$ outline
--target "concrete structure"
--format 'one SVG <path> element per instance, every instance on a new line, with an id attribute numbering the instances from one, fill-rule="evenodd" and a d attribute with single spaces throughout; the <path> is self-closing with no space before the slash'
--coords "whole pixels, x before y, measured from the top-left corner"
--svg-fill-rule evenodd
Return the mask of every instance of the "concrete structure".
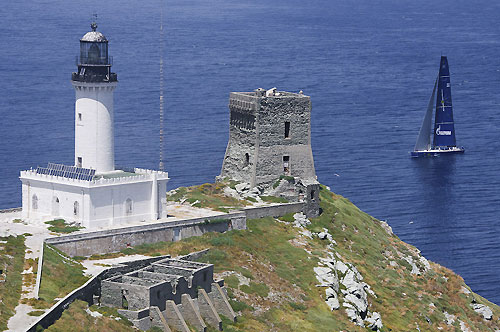
<path id="1" fill-rule="evenodd" d="M 315 171 L 311 146 L 311 127 L 310 123 L 311 109 L 310 97 L 302 94 L 278 91 L 274 88 L 270 90 L 257 89 L 253 92 L 231 92 L 229 101 L 230 117 L 230 134 L 220 177 L 226 177 L 248 183 L 253 187 L 262 184 L 270 184 L 282 175 L 287 176 L 299 177 L 304 180 L 312 182 L 316 181 Z"/>
<path id="2" fill-rule="evenodd" d="M 236 321 L 236 316 L 230 305 L 226 294 L 223 288 L 223 281 L 213 282 L 213 265 L 180 259 L 167 258 L 153 263 L 149 266 L 132 272 L 116 275 L 101 282 L 100 305 L 119 308 L 119 312 L 133 322 L 136 327 L 142 330 L 147 330 L 154 326 L 160 327 L 165 331 L 175 330 L 188 332 L 187 322 L 199 331 L 206 331 L 207 324 L 222 331 L 222 321 L 219 314 L 223 314 L 232 320 Z"/>
<path id="3" fill-rule="evenodd" d="M 48 220 L 58 218 L 90 228 L 96 228 L 132 222 L 154 220 L 166 217 L 166 185 L 168 181 L 168 173 L 143 169 L 115 170 L 114 159 L 114 125 L 113 94 L 117 84 L 117 75 L 111 71 L 112 61 L 108 51 L 108 42 L 102 33 L 96 31 L 97 25 L 92 23 L 92 30 L 83 36 L 80 41 L 80 54 L 77 58 L 78 71 L 72 74 L 72 84 L 76 92 L 75 115 L 75 166 L 49 164 L 46 168 L 42 167 L 21 172 L 22 190 L 23 218 Z"/>

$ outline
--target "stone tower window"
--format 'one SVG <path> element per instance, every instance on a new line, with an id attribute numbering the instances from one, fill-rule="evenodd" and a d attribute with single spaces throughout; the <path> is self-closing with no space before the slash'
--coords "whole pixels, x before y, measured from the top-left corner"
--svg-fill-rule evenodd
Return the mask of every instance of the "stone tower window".
<path id="1" fill-rule="evenodd" d="M 310 199 L 314 201 L 315 197 L 315 190 L 311 190 L 310 195 Z"/>
<path id="2" fill-rule="evenodd" d="M 82 167 L 82 157 L 78 157 L 77 160 L 77 165 L 75 166 L 79 167 Z"/>
<path id="3" fill-rule="evenodd" d="M 250 161 L 250 157 L 248 153 L 245 153 L 245 166 L 246 166 L 248 165 Z"/>
<path id="4" fill-rule="evenodd" d="M 78 113 L 78 120 L 81 121 L 82 121 L 82 113 Z"/>
<path id="5" fill-rule="evenodd" d="M 285 123 L 285 132 L 284 137 L 286 138 L 290 138 L 290 123 L 291 122 L 287 121 Z"/>
<path id="6" fill-rule="evenodd" d="M 290 157 L 288 156 L 283 156 L 283 170 L 285 174 L 286 175 L 290 175 L 290 161 L 289 163 Z"/>

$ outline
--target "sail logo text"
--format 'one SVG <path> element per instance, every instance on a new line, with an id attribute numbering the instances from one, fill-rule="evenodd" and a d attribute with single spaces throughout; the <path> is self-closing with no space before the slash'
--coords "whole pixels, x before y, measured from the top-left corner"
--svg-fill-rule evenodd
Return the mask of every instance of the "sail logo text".
<path id="1" fill-rule="evenodd" d="M 441 136 L 450 136 L 452 133 L 452 131 L 441 130 L 440 125 L 436 128 L 436 135 Z"/>

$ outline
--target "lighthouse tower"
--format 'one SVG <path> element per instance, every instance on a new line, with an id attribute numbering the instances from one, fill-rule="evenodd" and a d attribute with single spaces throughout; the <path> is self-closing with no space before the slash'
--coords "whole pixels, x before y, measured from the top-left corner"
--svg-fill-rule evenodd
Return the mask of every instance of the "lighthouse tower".
<path id="1" fill-rule="evenodd" d="M 166 204 L 166 189 L 169 178 L 167 172 L 130 167 L 125 170 L 115 169 L 114 160 L 114 125 L 113 96 L 117 83 L 117 75 L 111 72 L 112 61 L 108 53 L 108 41 L 101 32 L 96 31 L 98 25 L 91 23 L 92 30 L 84 35 L 80 40 L 80 53 L 77 59 L 78 71 L 73 73 L 71 81 L 76 93 L 75 114 L 75 164 L 71 165 L 48 163 L 47 167 L 39 167 L 21 171 L 20 176 L 22 183 L 22 215 L 25 220 L 46 220 L 61 219 L 93 229 L 106 228 L 111 226 L 158 220 L 167 217 Z"/>
<path id="2" fill-rule="evenodd" d="M 80 54 L 77 58 L 78 71 L 72 74 L 72 84 L 76 92 L 75 115 L 75 166 L 86 168 L 95 169 L 97 173 L 106 173 L 114 170 L 114 129 L 113 98 L 114 90 L 117 84 L 117 75 L 111 72 L 112 60 L 108 53 L 108 41 L 104 35 L 96 30 L 98 25 L 94 22 L 90 25 L 92 30 L 85 34 L 80 41 Z"/>

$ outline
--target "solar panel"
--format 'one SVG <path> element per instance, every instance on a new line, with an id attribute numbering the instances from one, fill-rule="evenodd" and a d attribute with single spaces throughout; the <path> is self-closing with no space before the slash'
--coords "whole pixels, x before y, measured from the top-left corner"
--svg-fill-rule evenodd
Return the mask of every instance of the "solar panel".
<path id="1" fill-rule="evenodd" d="M 74 166 L 64 165 L 62 164 L 48 163 L 47 167 L 37 167 L 36 174 L 42 174 L 62 177 L 87 181 L 92 181 L 95 174 L 95 170 L 91 169 Z"/>

